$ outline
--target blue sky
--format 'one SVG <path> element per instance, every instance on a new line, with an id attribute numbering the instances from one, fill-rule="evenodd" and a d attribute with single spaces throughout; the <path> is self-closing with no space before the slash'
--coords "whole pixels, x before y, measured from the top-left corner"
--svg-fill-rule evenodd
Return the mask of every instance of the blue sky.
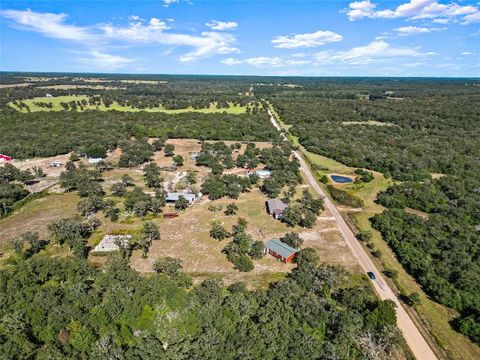
<path id="1" fill-rule="evenodd" d="M 350 1 L 202 1 L 198 0 L 116 1 L 4 1 L 0 4 L 0 69 L 4 71 L 111 72 L 130 73 L 294 75 L 345 76 L 480 76 L 480 2 L 456 0 Z"/>

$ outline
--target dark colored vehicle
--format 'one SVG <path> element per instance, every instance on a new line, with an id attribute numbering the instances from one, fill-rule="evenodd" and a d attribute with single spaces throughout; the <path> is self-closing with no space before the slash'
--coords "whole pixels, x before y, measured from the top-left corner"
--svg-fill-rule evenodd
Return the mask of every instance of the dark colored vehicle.
<path id="1" fill-rule="evenodd" d="M 368 277 L 372 280 L 375 280 L 376 278 L 374 273 L 372 272 L 367 272 Z"/>

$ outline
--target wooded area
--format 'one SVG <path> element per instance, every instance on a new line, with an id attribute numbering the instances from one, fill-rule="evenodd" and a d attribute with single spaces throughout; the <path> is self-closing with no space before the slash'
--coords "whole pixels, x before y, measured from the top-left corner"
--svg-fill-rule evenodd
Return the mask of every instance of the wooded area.
<path id="1" fill-rule="evenodd" d="M 381 172 L 387 177 L 406 182 L 390 188 L 379 196 L 378 202 L 390 209 L 372 219 L 372 223 L 395 252 L 399 260 L 424 288 L 425 292 L 439 302 L 460 311 L 460 315 L 452 325 L 476 342 L 480 343 L 480 141 L 480 92 L 475 80 L 463 79 L 306 79 L 294 81 L 303 87 L 292 89 L 268 86 L 259 86 L 255 93 L 269 100 L 286 123 L 292 126 L 289 130 L 308 151 L 329 157 L 349 166 L 372 169 Z M 329 185 L 332 196 L 344 203 L 345 193 Z M 427 220 L 405 212 L 406 207 L 426 212 Z"/>

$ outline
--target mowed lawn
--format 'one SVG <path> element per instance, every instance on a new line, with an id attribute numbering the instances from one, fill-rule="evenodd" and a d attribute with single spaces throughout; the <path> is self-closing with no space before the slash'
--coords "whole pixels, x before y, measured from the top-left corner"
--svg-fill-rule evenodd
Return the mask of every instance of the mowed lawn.
<path id="1" fill-rule="evenodd" d="M 71 193 L 66 193 L 62 194 L 51 194 L 41 198 L 33 200 L 29 202 L 4 219 L 0 219 L 0 246 L 3 247 L 8 241 L 22 233 L 29 231 L 38 232 L 41 238 L 45 238 L 49 235 L 48 228 L 48 224 L 53 221 L 62 218 L 71 216 L 76 214 L 77 204 L 79 199 L 78 195 Z"/>
<path id="2" fill-rule="evenodd" d="M 106 111 L 113 110 L 124 112 L 138 112 L 142 111 L 149 112 L 160 112 L 170 114 L 175 114 L 187 112 L 210 113 L 220 113 L 225 112 L 231 114 L 241 114 L 246 113 L 248 106 L 243 106 L 230 103 L 228 108 L 217 108 L 216 103 L 211 103 L 208 108 L 196 109 L 191 107 L 183 109 L 167 109 L 162 106 L 150 108 L 141 109 L 129 106 L 123 106 L 114 101 L 108 108 L 103 103 L 97 106 L 95 105 L 85 105 L 83 110 L 77 105 L 77 111 L 94 110 Z M 64 109 L 61 105 L 61 103 L 68 103 L 72 101 L 77 101 L 88 100 L 90 96 L 82 95 L 73 95 L 71 96 L 39 97 L 21 100 L 25 104 L 29 107 L 30 112 L 49 111 L 64 111 Z M 28 112 L 24 108 L 21 109 L 12 102 L 8 104 L 19 112 Z M 34 103 L 52 104 L 52 108 L 48 108 L 40 106 Z"/>

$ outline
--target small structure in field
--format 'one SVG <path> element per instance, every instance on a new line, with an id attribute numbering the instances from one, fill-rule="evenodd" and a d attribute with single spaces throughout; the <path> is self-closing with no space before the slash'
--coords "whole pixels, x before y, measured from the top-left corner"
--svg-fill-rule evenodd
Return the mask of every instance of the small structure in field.
<path id="1" fill-rule="evenodd" d="M 47 93 L 46 92 L 45 97 L 53 97 L 53 95 L 49 93 Z"/>
<path id="2" fill-rule="evenodd" d="M 89 156 L 88 160 L 88 164 L 97 164 L 105 159 L 101 158 L 90 158 Z"/>
<path id="3" fill-rule="evenodd" d="M 201 193 L 196 194 L 190 193 L 186 193 L 170 192 L 168 193 L 167 194 L 166 199 L 165 199 L 167 203 L 175 203 L 181 196 L 185 198 L 189 203 L 189 204 L 193 204 L 194 203 L 196 199 L 200 198 L 202 195 Z"/>
<path id="4" fill-rule="evenodd" d="M 272 171 L 263 169 L 261 170 L 256 170 L 255 173 L 260 179 L 265 179 L 271 177 L 271 172 Z"/>
<path id="5" fill-rule="evenodd" d="M 0 154 L 0 163 L 4 163 L 9 162 L 13 159 L 10 156 L 6 155 Z"/>
<path id="6" fill-rule="evenodd" d="M 282 219 L 284 214 L 283 214 L 285 209 L 288 208 L 288 205 L 278 199 L 268 199 L 266 203 L 268 213 L 275 218 L 275 219 L 280 220 Z"/>
<path id="7" fill-rule="evenodd" d="M 167 165 L 169 166 L 164 166 L 160 167 L 160 171 L 164 171 L 173 172 L 177 170 L 177 166 L 173 165 Z"/>
<path id="8" fill-rule="evenodd" d="M 126 246 L 132 237 L 131 235 L 105 235 L 98 245 L 92 250 L 92 253 L 99 253 L 110 252 L 119 250 L 119 246 L 117 244 L 119 243 L 123 245 L 121 246 Z"/>
<path id="9" fill-rule="evenodd" d="M 281 261 L 285 263 L 290 263 L 297 255 L 300 249 L 296 249 L 288 245 L 277 239 L 266 241 L 265 246 L 265 253 L 273 256 Z"/>
<path id="10" fill-rule="evenodd" d="M 192 152 L 191 151 L 190 156 L 192 160 L 196 160 L 199 155 L 199 153 L 197 152 Z"/>
<path id="11" fill-rule="evenodd" d="M 167 219 L 171 218 L 175 218 L 178 217 L 178 213 L 163 213 L 163 217 Z"/>
<path id="12" fill-rule="evenodd" d="M 54 160 L 50 163 L 50 167 L 55 167 L 55 168 L 63 166 L 63 165 L 62 161 L 58 160 Z"/>

